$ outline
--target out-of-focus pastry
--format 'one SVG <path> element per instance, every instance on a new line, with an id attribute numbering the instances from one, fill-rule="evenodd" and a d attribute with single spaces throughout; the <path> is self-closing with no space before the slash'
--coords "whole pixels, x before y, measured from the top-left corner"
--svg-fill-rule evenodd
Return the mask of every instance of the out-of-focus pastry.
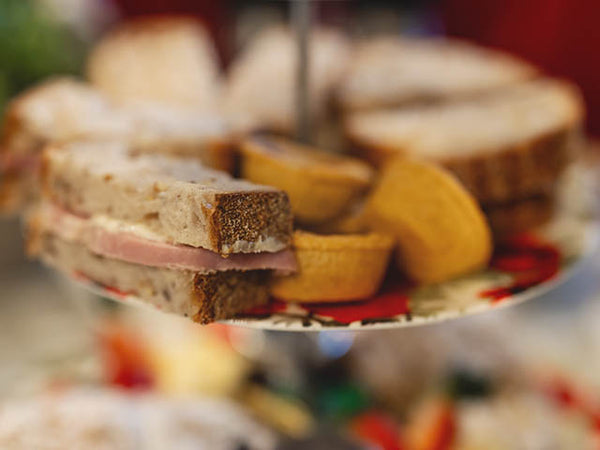
<path id="1" fill-rule="evenodd" d="M 318 150 L 312 147 L 295 143 L 283 138 L 257 136 L 245 140 L 241 144 L 242 161 L 241 170 L 243 178 L 261 184 L 273 186 L 283 190 L 288 194 L 295 217 L 299 222 L 306 224 L 321 223 L 338 217 L 345 213 L 369 187 L 374 174 L 372 169 L 360 160 Z"/>
<path id="2" fill-rule="evenodd" d="M 376 164 L 381 164 L 398 154 L 422 158 L 442 165 L 454 173 L 470 192 L 481 202 L 501 202 L 546 193 L 553 189 L 559 177 L 567 166 L 579 141 L 584 109 L 579 93 L 572 85 L 557 80 L 543 79 L 507 88 L 476 99 L 433 106 L 420 106 L 389 111 L 379 111 L 351 114 L 345 122 L 347 134 L 360 153 Z"/>
<path id="3" fill-rule="evenodd" d="M 399 157 L 390 162 L 384 170 L 378 183 L 367 200 L 366 213 L 371 227 L 392 234 L 398 241 L 398 264 L 413 280 L 423 283 L 441 282 L 481 268 L 487 263 L 491 255 L 492 245 L 489 227 L 476 201 L 449 172 L 430 163 Z"/>
<path id="4" fill-rule="evenodd" d="M 296 42 L 292 31 L 282 27 L 274 27 L 261 32 L 234 61 L 229 72 L 225 88 L 223 108 L 240 129 L 259 129 L 288 133 L 293 130 L 296 116 L 295 85 L 297 61 Z M 336 84 L 344 71 L 350 52 L 350 46 L 345 37 L 338 32 L 328 29 L 319 28 L 311 32 L 310 37 L 309 65 L 310 87 L 308 102 L 314 125 L 321 123 Z"/>
<path id="5" fill-rule="evenodd" d="M 201 22 L 190 17 L 162 16 L 138 19 L 120 24 L 106 34 L 92 50 L 87 63 L 87 74 L 91 82 L 115 100 L 123 102 L 158 102 L 175 106 L 205 110 L 214 110 L 218 103 L 220 83 L 219 64 L 213 42 Z"/>
<path id="6" fill-rule="evenodd" d="M 337 93 L 338 104 L 346 111 L 399 106 L 417 102 L 433 102 L 458 98 L 482 93 L 491 90 L 507 86 L 532 77 L 536 74 L 536 70 L 528 64 L 510 55 L 455 39 L 403 39 L 392 37 L 373 38 L 359 44 Z"/>
<path id="7" fill-rule="evenodd" d="M 297 230 L 294 235 L 294 245 L 299 272 L 290 276 L 274 278 L 271 287 L 271 292 L 274 297 L 289 302 L 329 302 L 359 300 L 368 298 L 377 292 L 385 274 L 393 244 L 393 240 L 390 236 L 378 233 L 345 235 L 319 235 Z"/>

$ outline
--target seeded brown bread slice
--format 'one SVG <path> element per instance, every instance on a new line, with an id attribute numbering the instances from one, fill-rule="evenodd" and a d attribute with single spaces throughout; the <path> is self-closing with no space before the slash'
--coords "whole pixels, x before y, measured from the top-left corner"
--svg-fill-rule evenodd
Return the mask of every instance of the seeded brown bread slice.
<path id="1" fill-rule="evenodd" d="M 105 35 L 91 51 L 87 66 L 87 75 L 92 83 L 112 98 L 122 102 L 137 101 L 154 101 L 171 105 L 214 110 L 217 104 L 220 83 L 219 64 L 215 47 L 207 31 L 201 22 L 191 17 L 177 16 L 161 16 L 141 18 L 119 24 Z"/>
<path id="2" fill-rule="evenodd" d="M 359 153 L 376 164 L 381 164 L 394 155 L 403 154 L 436 162 L 451 170 L 480 202 L 502 202 L 548 192 L 553 189 L 560 175 L 567 166 L 578 144 L 584 109 L 578 90 L 565 82 L 549 79 L 542 79 L 521 84 L 477 99 L 434 106 L 423 106 L 386 111 L 377 111 L 351 114 L 345 122 L 346 134 Z"/>
<path id="3" fill-rule="evenodd" d="M 437 102 L 470 96 L 507 86 L 535 76 L 537 70 L 530 65 L 512 56 L 499 51 L 488 49 L 457 39 L 378 37 L 359 43 L 337 92 L 338 102 L 343 110 L 352 111 L 398 106 L 421 102 Z"/>
<path id="4" fill-rule="evenodd" d="M 70 275 L 83 276 L 103 286 L 136 296 L 151 305 L 163 311 L 181 315 L 203 324 L 232 317 L 236 314 L 252 307 L 266 303 L 268 299 L 267 282 L 270 271 L 226 271 L 204 274 L 187 271 L 151 267 L 133 264 L 96 255 L 82 245 L 66 241 L 50 233 L 44 232 L 36 234 L 34 230 L 30 235 L 29 244 L 30 250 L 47 264 Z"/>
<path id="5" fill-rule="evenodd" d="M 232 178 L 226 173 L 206 168 L 195 160 L 132 152 L 126 144 L 113 142 L 74 142 L 48 148 L 43 157 L 42 168 L 45 195 L 52 201 L 77 214 L 106 216 L 124 223 L 142 225 L 149 231 L 170 242 L 204 248 L 223 254 L 243 252 L 273 252 L 286 248 L 291 242 L 292 219 L 288 197 L 283 191 Z"/>

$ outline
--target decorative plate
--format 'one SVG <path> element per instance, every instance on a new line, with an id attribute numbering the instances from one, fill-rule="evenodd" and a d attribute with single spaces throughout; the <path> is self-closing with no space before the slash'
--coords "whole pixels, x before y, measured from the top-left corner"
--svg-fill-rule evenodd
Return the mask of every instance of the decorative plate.
<path id="1" fill-rule="evenodd" d="M 516 235 L 497 247 L 488 268 L 455 280 L 431 286 L 413 286 L 399 275 L 388 277 L 379 295 L 365 301 L 328 304 L 288 304 L 273 299 L 267 306 L 253 309 L 223 323 L 262 329 L 291 331 L 366 330 L 384 329 L 423 325 L 471 315 L 506 307 L 543 295 L 570 277 L 576 267 L 592 255 L 598 244 L 598 230 L 595 221 L 571 218 L 561 218 L 535 233 Z M 85 279 L 77 278 L 84 286 L 100 295 L 121 302 L 150 307 L 136 297 L 104 288 Z"/>

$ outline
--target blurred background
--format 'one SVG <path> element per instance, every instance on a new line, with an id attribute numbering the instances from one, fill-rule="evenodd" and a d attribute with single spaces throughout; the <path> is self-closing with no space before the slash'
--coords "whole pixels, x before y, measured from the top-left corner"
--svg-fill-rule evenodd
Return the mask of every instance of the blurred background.
<path id="1" fill-rule="evenodd" d="M 600 94 L 597 81 L 600 69 L 598 60 L 592 56 L 600 41 L 600 32 L 596 26 L 600 8 L 595 0 L 533 0 L 526 2 L 515 0 L 474 0 L 348 1 L 314 1 L 318 22 L 339 27 L 354 35 L 401 33 L 411 35 L 446 35 L 466 38 L 485 45 L 507 50 L 543 68 L 551 74 L 575 81 L 583 90 L 589 111 L 588 127 L 592 134 L 600 133 Z M 146 15 L 173 13 L 197 16 L 205 23 L 216 43 L 224 66 L 230 61 L 234 53 L 249 36 L 267 24 L 287 20 L 290 5 L 284 1 L 230 1 L 154 0 L 150 1 L 132 0 L 2 0 L 2 65 L 0 94 L 4 100 L 33 82 L 53 73 L 77 73 L 81 71 L 86 48 L 108 27 L 116 21 Z"/>
<path id="2" fill-rule="evenodd" d="M 200 328 L 174 318 L 122 308 L 99 300 L 23 258 L 20 225 L 14 218 L 0 221 L 0 396 L 26 395 L 65 385 L 107 386 L 172 394 L 191 398 L 218 397 L 240 405 L 276 436 L 279 448 L 485 449 L 591 449 L 600 446 L 600 276 L 600 257 L 587 262 L 567 283 L 549 295 L 507 311 L 419 329 L 354 334 L 324 332 L 306 335 L 257 331 L 216 325 Z M 567 78 L 581 87 L 588 110 L 586 129 L 590 137 L 600 135 L 600 26 L 600 3 L 596 0 L 506 0 L 354 1 L 315 1 L 315 22 L 337 27 L 355 36 L 395 33 L 420 36 L 443 35 L 461 37 L 523 57 L 555 76 Z M 38 81 L 55 74 L 83 74 L 86 51 L 115 22 L 145 15 L 186 14 L 201 19 L 214 39 L 224 70 L 242 45 L 265 26 L 289 20 L 288 1 L 108 0 L 0 0 L 0 111 L 10 98 Z M 91 308 L 80 305 L 87 296 Z"/>

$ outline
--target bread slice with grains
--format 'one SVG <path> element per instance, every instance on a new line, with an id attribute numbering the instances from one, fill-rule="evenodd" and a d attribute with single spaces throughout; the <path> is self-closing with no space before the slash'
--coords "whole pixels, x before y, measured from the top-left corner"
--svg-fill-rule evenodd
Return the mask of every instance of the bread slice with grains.
<path id="1" fill-rule="evenodd" d="M 495 203 L 542 194 L 551 191 L 572 157 L 579 140 L 584 112 L 582 100 L 577 89 L 568 83 L 552 79 L 540 79 L 511 87 L 474 99 L 434 106 L 420 106 L 384 111 L 378 111 L 350 114 L 345 123 L 346 134 L 358 152 L 379 166 L 394 155 L 405 155 L 438 163 L 453 172 L 478 200 L 484 203 Z"/>
<path id="2" fill-rule="evenodd" d="M 206 168 L 195 160 L 140 153 L 119 142 L 73 142 L 49 147 L 44 153 L 42 163 L 43 201 L 29 219 L 29 253 L 68 273 L 82 275 L 103 286 L 133 295 L 164 310 L 184 315 L 203 323 L 232 317 L 235 313 L 268 301 L 267 280 L 271 271 L 294 272 L 296 265 L 291 245 L 292 220 L 288 198 L 284 192 L 232 178 L 225 173 Z"/>
<path id="3" fill-rule="evenodd" d="M 61 207 L 82 215 L 104 215 L 112 219 L 141 225 L 173 242 L 207 249 L 219 253 L 277 251 L 287 247 L 291 239 L 291 216 L 288 198 L 283 191 L 233 178 L 222 172 L 207 168 L 189 159 L 131 152 L 127 145 L 119 142 L 74 142 L 69 144 L 53 146 L 44 153 L 42 162 L 43 188 L 46 196 Z"/>

